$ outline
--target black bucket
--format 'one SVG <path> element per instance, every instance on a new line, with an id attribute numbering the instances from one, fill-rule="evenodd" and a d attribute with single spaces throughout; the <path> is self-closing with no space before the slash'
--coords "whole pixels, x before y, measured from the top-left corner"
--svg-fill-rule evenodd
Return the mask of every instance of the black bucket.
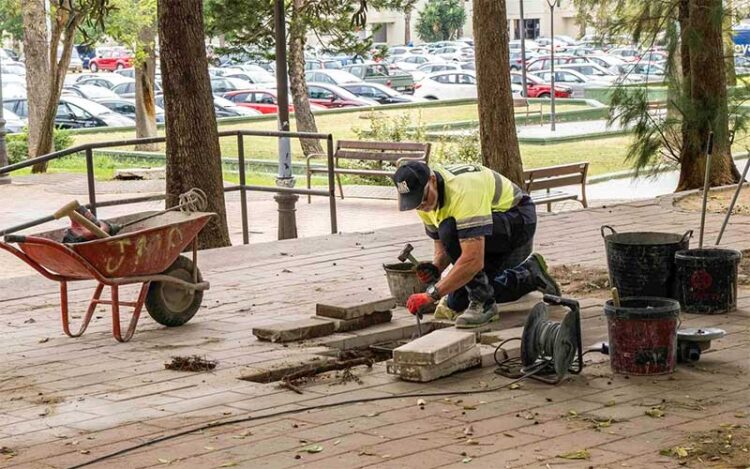
<path id="1" fill-rule="evenodd" d="M 742 256 L 739 251 L 727 249 L 692 249 L 677 252 L 675 258 L 679 290 L 678 298 L 685 312 L 705 314 L 715 314 L 724 313 L 736 310 L 737 302 L 737 288 L 738 266 Z"/>
<path id="2" fill-rule="evenodd" d="M 617 233 L 611 226 L 605 225 L 600 228 L 605 245 L 611 286 L 616 287 L 621 297 L 657 297 L 678 299 L 678 286 L 674 259 L 677 251 L 689 249 L 689 241 L 693 231 L 688 231 L 684 235 L 655 232 L 639 232 Z M 604 234 L 607 229 L 612 233 Z"/>

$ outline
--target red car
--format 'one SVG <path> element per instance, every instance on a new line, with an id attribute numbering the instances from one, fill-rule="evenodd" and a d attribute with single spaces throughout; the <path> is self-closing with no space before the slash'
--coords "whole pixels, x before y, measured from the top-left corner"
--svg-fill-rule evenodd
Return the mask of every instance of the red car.
<path id="1" fill-rule="evenodd" d="M 539 78 L 531 74 L 527 74 L 527 93 L 529 98 L 550 98 L 551 86 Z M 572 91 L 569 87 L 558 85 L 555 86 L 555 96 L 558 98 L 568 98 L 572 96 Z M 511 72 L 511 80 L 512 84 L 522 85 L 522 74 L 517 72 Z"/>
<path id="2" fill-rule="evenodd" d="M 310 102 L 327 108 L 337 108 L 378 105 L 379 103 L 371 99 L 359 97 L 347 90 L 335 85 L 316 83 L 310 83 L 308 86 L 308 94 Z"/>
<path id="3" fill-rule="evenodd" d="M 89 60 L 89 69 L 91 72 L 104 71 L 111 71 L 120 70 L 133 67 L 133 62 L 134 58 L 131 53 L 121 50 L 114 49 L 116 50 L 103 50 L 101 55 Z"/>
<path id="4" fill-rule="evenodd" d="M 255 90 L 239 90 L 226 93 L 223 97 L 233 102 L 238 106 L 250 108 L 258 110 L 263 114 L 273 114 L 278 113 L 277 97 L 276 90 L 261 89 Z M 311 103 L 311 110 L 315 111 L 325 109 L 324 107 L 318 106 Z M 294 113 L 294 106 L 290 103 L 289 111 Z"/>

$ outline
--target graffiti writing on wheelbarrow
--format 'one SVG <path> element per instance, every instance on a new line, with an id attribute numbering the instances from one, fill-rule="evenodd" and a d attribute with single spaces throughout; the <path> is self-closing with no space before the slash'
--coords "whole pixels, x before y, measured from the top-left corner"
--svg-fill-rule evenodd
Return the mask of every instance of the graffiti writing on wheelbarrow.
<path id="1" fill-rule="evenodd" d="M 184 239 L 183 233 L 179 226 L 171 227 L 165 234 L 159 233 L 139 236 L 136 238 L 129 237 L 112 241 L 108 243 L 109 247 L 114 247 L 114 250 L 109 250 L 111 254 L 107 256 L 105 264 L 105 272 L 110 275 L 116 272 L 122 267 L 125 262 L 131 262 L 136 266 L 146 266 L 153 255 L 165 251 L 169 251 L 181 245 Z"/>

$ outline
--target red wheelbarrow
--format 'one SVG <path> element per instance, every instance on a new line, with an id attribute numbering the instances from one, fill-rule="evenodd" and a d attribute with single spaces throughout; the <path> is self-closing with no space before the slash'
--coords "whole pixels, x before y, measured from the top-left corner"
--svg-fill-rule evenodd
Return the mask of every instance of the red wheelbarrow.
<path id="1" fill-rule="evenodd" d="M 60 283 L 61 308 L 63 330 L 69 337 L 77 337 L 85 332 L 98 304 L 111 305 L 113 335 L 116 340 L 126 343 L 133 335 L 144 303 L 150 316 L 158 323 L 168 327 L 180 326 L 188 322 L 200 307 L 204 291 L 209 288 L 209 283 L 202 280 L 197 264 L 197 235 L 215 214 L 204 212 L 167 212 L 128 226 L 115 236 L 74 244 L 63 244 L 64 229 L 32 235 L 7 235 L 0 247 L 21 259 L 47 278 Z M 81 280 L 94 280 L 98 282 L 79 330 L 72 334 L 70 326 L 67 283 Z M 130 284 L 142 284 L 136 301 L 120 301 L 119 287 Z M 121 333 L 120 306 L 134 308 L 126 333 Z M 107 220 L 122 225 L 159 212 L 145 212 Z M 105 285 L 111 288 L 110 300 L 100 298 Z M 192 260 L 180 254 L 192 243 Z M 17 243 L 17 248 L 9 243 Z"/>

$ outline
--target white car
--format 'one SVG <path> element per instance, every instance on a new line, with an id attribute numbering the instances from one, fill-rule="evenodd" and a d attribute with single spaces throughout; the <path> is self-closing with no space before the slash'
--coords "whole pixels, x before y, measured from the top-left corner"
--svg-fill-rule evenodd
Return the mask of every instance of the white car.
<path id="1" fill-rule="evenodd" d="M 470 47 L 447 46 L 436 50 L 433 54 L 438 57 L 442 58 L 443 60 L 464 62 L 465 61 L 474 60 L 474 49 Z"/>
<path id="2" fill-rule="evenodd" d="M 325 83 L 339 86 L 344 84 L 355 83 L 361 83 L 363 80 L 352 74 L 344 70 L 328 69 L 320 69 L 316 70 L 309 70 L 305 72 L 305 80 L 309 83 Z"/>
<path id="3" fill-rule="evenodd" d="M 421 82 L 417 83 L 414 95 L 416 97 L 431 100 L 458 99 L 468 99 L 477 97 L 476 77 L 474 71 L 446 71 L 432 74 L 424 78 Z"/>
<path id="4" fill-rule="evenodd" d="M 622 76 L 597 65 L 592 63 L 586 64 L 563 64 L 555 67 L 556 69 L 563 70 L 572 70 L 584 75 L 587 79 L 597 81 L 606 82 L 610 84 L 630 84 L 637 83 L 640 81 L 627 76 Z"/>
<path id="5" fill-rule="evenodd" d="M 276 82 L 276 78 L 265 70 L 261 70 L 259 71 L 246 71 L 227 74 L 224 75 L 225 78 L 236 78 L 241 79 L 256 85 L 271 86 L 275 86 Z"/>
<path id="6" fill-rule="evenodd" d="M 401 56 L 392 64 L 399 69 L 406 71 L 412 71 L 416 70 L 421 66 L 431 63 L 442 62 L 442 60 L 433 56 L 408 54 L 408 55 Z"/>
<path id="7" fill-rule="evenodd" d="M 589 79 L 585 76 L 573 70 L 555 69 L 555 85 L 564 85 L 572 90 L 571 98 L 584 98 L 585 89 L 595 87 L 610 87 L 609 83 L 605 81 L 598 81 Z M 550 69 L 538 72 L 534 72 L 535 76 L 541 79 L 546 83 L 551 83 L 552 73 Z"/>

